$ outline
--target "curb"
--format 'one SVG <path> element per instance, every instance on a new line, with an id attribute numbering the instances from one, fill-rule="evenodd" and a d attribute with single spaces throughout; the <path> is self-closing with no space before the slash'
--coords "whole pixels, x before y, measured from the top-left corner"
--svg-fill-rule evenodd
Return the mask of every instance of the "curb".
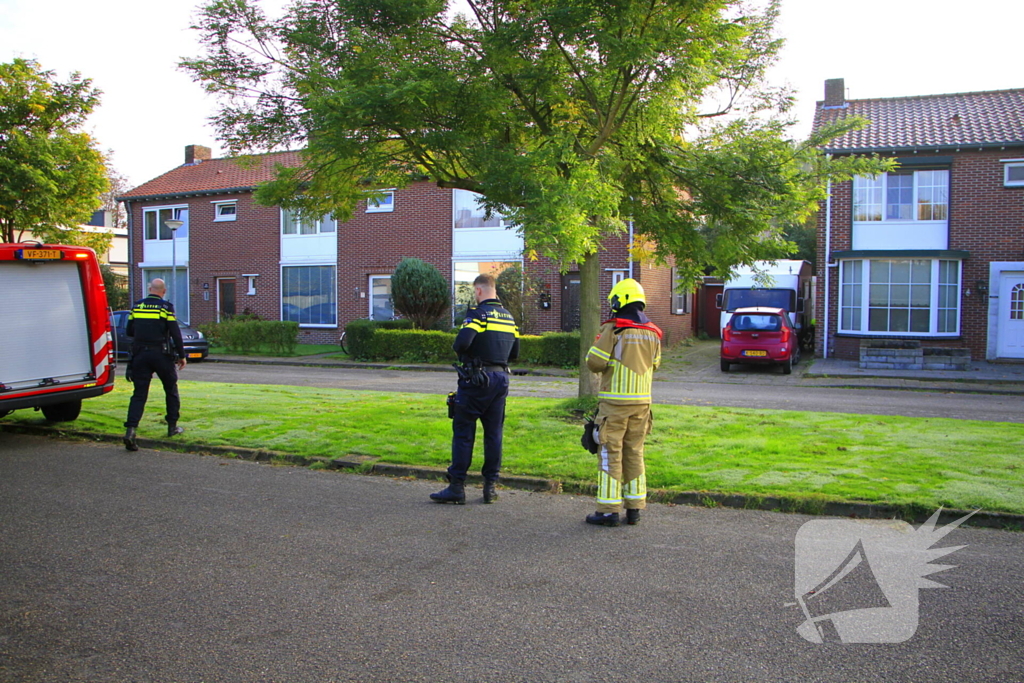
<path id="1" fill-rule="evenodd" d="M 698 507 L 716 507 L 862 519 L 900 519 L 908 522 L 924 523 L 935 511 L 918 505 L 895 505 L 834 501 L 817 498 L 799 498 L 734 494 L 694 491 L 682 492 L 651 488 L 648 493 L 648 501 L 657 503 Z M 220 446 L 198 446 L 185 441 L 139 438 L 136 443 L 143 448 L 236 458 L 257 462 L 281 462 L 304 467 L 320 464 L 321 468 L 353 471 L 360 474 L 442 481 L 447 471 L 443 468 L 403 465 L 376 462 L 373 456 L 354 454 L 341 457 L 302 456 L 264 449 Z M 576 481 L 564 481 L 516 475 L 501 475 L 500 483 L 503 488 L 555 494 L 562 493 L 590 496 L 596 495 L 596 484 Z M 0 424 L 0 431 L 58 438 L 69 437 L 111 443 L 121 443 L 122 436 L 31 425 Z M 977 511 L 963 525 L 967 526 L 1018 531 L 1024 531 L 1024 514 Z M 965 516 L 972 511 L 942 508 L 937 524 L 946 524 Z M 468 483 L 482 483 L 482 476 L 471 473 L 467 478 Z"/>

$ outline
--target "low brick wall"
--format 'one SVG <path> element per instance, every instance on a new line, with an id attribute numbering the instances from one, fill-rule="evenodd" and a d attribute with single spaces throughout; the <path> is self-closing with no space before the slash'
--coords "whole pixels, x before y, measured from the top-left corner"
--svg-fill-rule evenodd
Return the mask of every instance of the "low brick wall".
<path id="1" fill-rule="evenodd" d="M 861 343 L 858 367 L 862 369 L 906 370 L 942 370 L 965 371 L 970 368 L 970 349 L 921 347 L 918 341 L 878 341 Z"/>

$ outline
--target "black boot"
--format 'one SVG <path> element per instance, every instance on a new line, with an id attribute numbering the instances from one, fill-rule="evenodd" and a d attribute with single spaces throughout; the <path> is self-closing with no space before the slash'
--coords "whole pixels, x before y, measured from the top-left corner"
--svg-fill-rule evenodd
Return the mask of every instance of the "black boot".
<path id="1" fill-rule="evenodd" d="M 135 452 L 139 450 L 136 440 L 136 428 L 132 427 L 128 427 L 124 435 L 123 440 L 126 450 Z"/>
<path id="2" fill-rule="evenodd" d="M 181 434 L 185 431 L 183 427 L 180 427 L 175 424 L 169 424 L 167 433 L 168 437 L 173 437 Z"/>
<path id="3" fill-rule="evenodd" d="M 618 513 L 608 513 L 596 512 L 587 516 L 585 521 L 590 524 L 612 527 L 618 527 L 620 524 L 620 518 Z"/>
<path id="4" fill-rule="evenodd" d="M 492 480 L 485 480 L 483 486 L 483 503 L 489 504 L 498 500 L 499 496 L 496 490 L 496 481 Z"/>
<path id="5" fill-rule="evenodd" d="M 456 505 L 465 505 L 465 495 L 463 482 L 452 481 L 449 477 L 449 486 L 439 492 L 430 494 L 430 498 L 436 502 L 441 503 L 452 503 Z"/>
<path id="6" fill-rule="evenodd" d="M 635 525 L 639 522 L 640 516 L 640 509 L 626 509 L 626 518 L 627 524 L 631 525 Z"/>

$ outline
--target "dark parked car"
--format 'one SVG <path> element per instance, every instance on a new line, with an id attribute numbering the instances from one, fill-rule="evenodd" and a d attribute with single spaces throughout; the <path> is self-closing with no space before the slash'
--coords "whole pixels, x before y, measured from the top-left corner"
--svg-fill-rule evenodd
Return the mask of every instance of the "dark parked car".
<path id="1" fill-rule="evenodd" d="M 179 321 L 179 327 L 181 331 L 186 357 L 189 361 L 204 360 L 209 354 L 209 344 L 202 333 Z M 129 311 L 114 311 L 112 315 L 112 324 L 115 330 L 116 356 L 118 360 L 127 360 L 132 340 L 126 333 L 126 327 Z"/>
<path id="2" fill-rule="evenodd" d="M 793 365 L 799 361 L 800 354 L 797 333 L 784 309 L 771 307 L 749 307 L 735 310 L 730 320 L 722 332 L 721 357 L 721 371 L 728 372 L 732 364 L 772 364 L 781 366 L 783 374 L 791 374 Z"/>

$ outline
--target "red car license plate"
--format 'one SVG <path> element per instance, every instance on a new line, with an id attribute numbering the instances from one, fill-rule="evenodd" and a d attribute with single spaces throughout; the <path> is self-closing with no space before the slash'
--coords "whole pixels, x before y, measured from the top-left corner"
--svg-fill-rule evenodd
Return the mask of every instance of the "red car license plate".
<path id="1" fill-rule="evenodd" d="M 745 350 L 743 353 L 744 356 L 751 357 L 763 357 L 767 356 L 767 352 L 763 350 Z"/>

